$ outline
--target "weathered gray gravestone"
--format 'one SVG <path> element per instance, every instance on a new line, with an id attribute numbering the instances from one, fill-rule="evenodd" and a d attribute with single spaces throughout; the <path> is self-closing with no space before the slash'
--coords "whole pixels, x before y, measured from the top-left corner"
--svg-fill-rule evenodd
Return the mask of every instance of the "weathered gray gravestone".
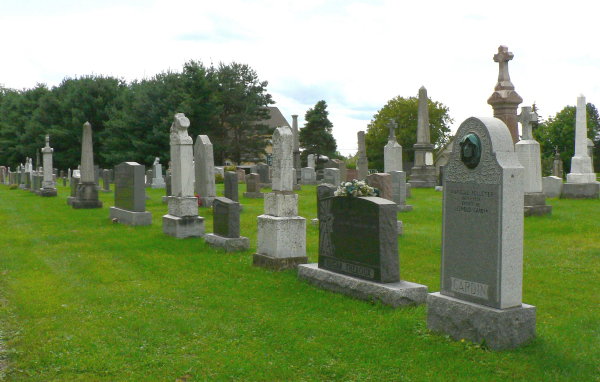
<path id="1" fill-rule="evenodd" d="M 273 175 L 272 192 L 265 195 L 264 208 L 264 214 L 258 216 L 257 245 L 257 252 L 253 257 L 253 265 L 276 270 L 294 268 L 299 264 L 307 262 L 306 249 L 306 220 L 298 215 L 298 195 L 293 192 L 293 180 L 295 173 L 293 166 L 293 135 L 289 127 L 278 127 L 273 134 Z"/>
<path id="2" fill-rule="evenodd" d="M 269 167 L 268 165 L 263 163 L 259 163 L 258 165 L 257 163 L 257 171 L 260 177 L 261 185 L 261 187 L 270 187 L 271 185 L 271 181 L 269 173 Z"/>
<path id="3" fill-rule="evenodd" d="M 198 135 L 194 147 L 195 173 L 195 183 L 194 187 L 195 193 L 199 196 L 201 206 L 206 207 L 211 207 L 213 199 L 216 197 L 215 172 L 213 146 L 208 136 L 206 135 Z"/>
<path id="4" fill-rule="evenodd" d="M 160 163 L 160 158 L 156 157 L 154 162 L 153 164 L 152 173 L 153 171 L 152 182 L 151 187 L 155 189 L 160 189 L 165 188 L 165 182 L 162 171 L 162 166 Z"/>
<path id="5" fill-rule="evenodd" d="M 414 206 L 406 204 L 407 192 L 406 185 L 407 187 L 406 177 L 406 173 L 403 171 L 390 171 L 389 174 L 391 178 L 391 185 L 392 199 L 398 206 L 398 211 L 403 212 L 411 211 Z"/>
<path id="6" fill-rule="evenodd" d="M 171 182 L 171 194 L 168 198 L 168 214 L 163 216 L 163 233 L 177 238 L 200 237 L 204 236 L 204 219 L 198 215 L 198 199 L 194 195 L 194 180 L 195 176 L 193 168 L 193 142 L 187 131 L 190 125 L 189 119 L 182 113 L 177 113 L 174 118 L 170 131 Z"/>
<path id="7" fill-rule="evenodd" d="M 76 209 L 80 209 L 102 208 L 102 203 L 98 198 L 98 190 L 95 178 L 95 171 L 93 154 L 92 131 L 91 123 L 86 122 L 83 126 L 81 160 L 81 177 L 80 182 L 77 186 L 77 189 L 75 197 L 71 202 L 71 206 Z"/>
<path id="8" fill-rule="evenodd" d="M 456 340 L 465 339 L 478 343 L 483 342 L 493 350 L 517 347 L 535 336 L 535 307 L 522 303 L 523 219 L 523 169 L 514 150 L 512 139 L 508 129 L 501 120 L 494 118 L 472 118 L 463 121 L 455 136 L 454 148 L 445 170 L 443 201 L 441 292 L 428 295 L 428 329 L 448 334 Z"/>
<path id="9" fill-rule="evenodd" d="M 367 179 L 367 184 L 379 190 L 379 197 L 389 200 L 393 200 L 392 185 L 392 178 L 390 174 L 384 173 L 376 173 L 368 175 Z"/>
<path id="10" fill-rule="evenodd" d="M 136 226 L 151 225 L 152 221 L 151 213 L 145 210 L 145 166 L 134 162 L 124 162 L 115 166 L 115 206 L 110 208 L 109 216 L 114 221 L 128 225 Z M 104 170 L 104 174 L 107 174 L 107 170 Z"/>
<path id="11" fill-rule="evenodd" d="M 207 233 L 204 238 L 206 242 L 212 246 L 224 248 L 228 252 L 241 251 L 249 249 L 249 238 L 240 236 L 240 207 L 239 203 L 227 198 L 217 197 L 213 201 L 213 227 L 214 233 Z"/>
<path id="12" fill-rule="evenodd" d="M 103 185 L 102 192 L 108 193 L 111 192 L 110 185 L 110 173 L 108 169 L 104 169 L 101 171 L 102 175 L 102 179 Z"/>
<path id="13" fill-rule="evenodd" d="M 247 198 L 264 198 L 264 194 L 260 190 L 260 175 L 256 173 L 251 173 L 246 176 L 246 191 L 243 195 Z"/>
<path id="14" fill-rule="evenodd" d="M 421 188 L 432 188 L 436 186 L 437 172 L 433 160 L 433 152 L 434 146 L 430 141 L 430 130 L 427 91 L 424 86 L 419 89 L 418 113 L 417 142 L 413 145 L 415 158 L 414 166 L 411 171 L 410 183 L 412 187 Z"/>
<path id="15" fill-rule="evenodd" d="M 364 180 L 368 175 L 368 159 L 366 153 L 365 132 L 360 130 L 357 134 L 358 146 L 357 172 L 357 176 L 359 180 Z"/>
<path id="16" fill-rule="evenodd" d="M 236 172 L 230 171 L 226 171 L 224 179 L 224 196 L 227 198 L 237 202 L 239 201 L 238 192 L 238 176 Z"/>
<path id="17" fill-rule="evenodd" d="M 400 273 L 397 234 L 398 229 L 396 217 L 397 209 L 395 202 L 377 197 L 365 197 L 331 196 L 334 189 L 329 186 L 323 185 L 318 187 L 319 245 L 319 259 L 318 264 L 299 265 L 298 269 L 300 278 L 320 287 L 364 300 L 378 300 L 393 307 L 425 303 L 428 287 L 400 280 Z"/>
<path id="18" fill-rule="evenodd" d="M 335 185 L 336 187 L 340 185 L 341 181 L 340 170 L 336 168 L 325 168 L 323 171 L 323 182 L 329 184 Z"/>
<path id="19" fill-rule="evenodd" d="M 316 176 L 316 172 L 314 168 L 310 167 L 306 167 L 301 169 L 301 183 L 304 184 L 310 185 L 314 185 L 317 183 Z"/>
<path id="20" fill-rule="evenodd" d="M 402 146 L 397 142 L 395 134 L 395 129 L 397 128 L 397 124 L 394 120 L 390 120 L 388 124 L 389 133 L 388 138 L 388 142 L 384 148 L 384 172 L 388 173 L 392 171 L 402 171 Z"/>

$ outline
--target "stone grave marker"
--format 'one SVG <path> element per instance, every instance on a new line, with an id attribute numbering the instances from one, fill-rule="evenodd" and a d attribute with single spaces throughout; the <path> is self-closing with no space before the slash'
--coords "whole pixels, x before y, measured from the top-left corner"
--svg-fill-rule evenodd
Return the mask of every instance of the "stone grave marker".
<path id="1" fill-rule="evenodd" d="M 445 170 L 443 202 L 441 291 L 428 296 L 428 328 L 434 331 L 446 333 L 456 340 L 465 339 L 478 343 L 483 341 L 492 349 L 503 349 L 515 347 L 531 339 L 535 334 L 535 307 L 522 303 L 523 220 L 524 216 L 522 208 L 524 199 L 523 169 L 516 154 L 509 130 L 501 120 L 494 118 L 479 118 L 471 117 L 462 123 L 455 136 L 454 147 Z"/>
<path id="2" fill-rule="evenodd" d="M 83 209 L 102 208 L 102 203 L 98 197 L 98 192 L 97 181 L 95 177 L 96 173 L 94 163 L 92 133 L 91 123 L 87 122 L 83 125 L 81 159 L 80 182 L 77 186 L 77 189 L 75 197 L 71 202 L 71 206 L 76 209 Z"/>
<path id="3" fill-rule="evenodd" d="M 228 252 L 241 251 L 249 249 L 249 238 L 240 236 L 240 207 L 239 203 L 227 198 L 221 197 L 216 197 L 213 201 L 213 227 L 214 233 L 207 233 L 204 238 L 206 242 L 212 246 L 224 248 Z"/>
<path id="4" fill-rule="evenodd" d="M 206 207 L 211 207 L 213 199 L 216 197 L 215 172 L 213 146 L 208 136 L 206 135 L 198 135 L 194 147 L 195 173 L 196 181 L 194 187 L 195 193 L 199 196 L 201 206 Z"/>
<path id="5" fill-rule="evenodd" d="M 246 191 L 243 195 L 247 198 L 264 198 L 264 194 L 260 190 L 260 175 L 256 173 L 251 173 L 246 176 Z"/>
<path id="6" fill-rule="evenodd" d="M 145 166 L 141 165 L 136 162 L 124 162 L 115 166 L 115 206 L 109 209 L 109 214 L 110 218 L 117 222 L 128 225 L 137 226 L 151 225 L 152 221 L 151 213 L 145 210 L 146 197 L 145 196 Z M 104 174 L 108 173 L 104 170 Z"/>
<path id="7" fill-rule="evenodd" d="M 224 196 L 227 198 L 237 202 L 239 201 L 238 190 L 238 176 L 236 172 L 230 171 L 226 171 L 224 181 Z"/>

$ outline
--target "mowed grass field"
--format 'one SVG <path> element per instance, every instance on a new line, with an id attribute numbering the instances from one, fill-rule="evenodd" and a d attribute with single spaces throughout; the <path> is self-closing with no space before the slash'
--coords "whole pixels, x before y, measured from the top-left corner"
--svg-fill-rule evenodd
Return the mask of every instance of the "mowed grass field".
<path id="1" fill-rule="evenodd" d="M 161 217 L 168 207 L 160 201 L 164 191 L 148 189 L 147 209 L 153 213 L 153 226 L 136 228 L 112 223 L 108 218 L 114 195 L 102 193 L 103 209 L 75 210 L 65 204 L 69 189 L 59 186 L 59 197 L 45 198 L 0 184 L 0 349 L 4 379 L 34 381 L 177 381 L 232 380 L 303 381 L 325 380 L 364 381 L 600 381 L 600 200 L 548 200 L 554 208 L 552 216 L 525 218 L 523 302 L 537 306 L 537 339 L 525 346 L 512 351 L 492 352 L 478 345 L 453 340 L 426 330 L 426 306 L 393 309 L 320 290 L 298 280 L 295 271 L 274 272 L 252 266 L 252 253 L 256 246 L 256 217 L 262 213 L 262 200 L 242 198 L 242 234 L 251 238 L 250 251 L 232 254 L 208 247 L 201 239 L 176 239 L 162 234 Z M 415 189 L 408 202 L 415 210 L 398 215 L 404 223 L 404 235 L 399 238 L 402 279 L 427 285 L 431 292 L 439 290 L 441 231 L 441 192 Z M 309 222 L 316 217 L 315 186 L 304 186 L 300 194 L 300 215 L 307 218 L 307 253 L 311 262 L 317 261 L 318 229 Z M 205 217 L 206 232 L 212 232 L 212 210 L 200 208 L 200 215 Z M 240 184 L 240 197 L 246 187 Z"/>

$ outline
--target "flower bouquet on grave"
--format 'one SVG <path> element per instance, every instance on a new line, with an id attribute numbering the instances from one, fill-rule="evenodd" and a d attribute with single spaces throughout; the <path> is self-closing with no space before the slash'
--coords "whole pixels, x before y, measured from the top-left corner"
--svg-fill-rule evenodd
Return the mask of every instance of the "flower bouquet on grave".
<path id="1" fill-rule="evenodd" d="M 195 197 L 197 197 L 197 203 L 200 208 L 202 205 L 202 201 L 199 194 L 195 193 Z"/>
<path id="2" fill-rule="evenodd" d="M 334 196 L 348 196 L 352 197 L 373 196 L 379 196 L 380 193 L 378 189 L 372 187 L 366 184 L 366 182 L 354 179 L 350 182 L 341 182 L 337 189 L 334 193 Z"/>

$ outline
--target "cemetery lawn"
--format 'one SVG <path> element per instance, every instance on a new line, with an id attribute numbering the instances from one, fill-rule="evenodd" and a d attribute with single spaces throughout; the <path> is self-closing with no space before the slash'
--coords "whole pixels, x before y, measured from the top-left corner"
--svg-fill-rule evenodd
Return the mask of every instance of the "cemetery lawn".
<path id="1" fill-rule="evenodd" d="M 57 198 L 42 198 L 26 191 L 0 186 L 0 362 L 4 380 L 63 381 L 337 380 L 476 381 L 600 381 L 600 201 L 548 199 L 554 207 L 552 216 L 525 218 L 523 302 L 537 306 L 537 338 L 527 345 L 512 351 L 492 352 L 479 345 L 458 341 L 427 331 L 425 306 L 396 309 L 323 291 L 298 280 L 295 271 L 274 272 L 251 266 L 252 250 L 231 255 L 209 247 L 200 239 L 179 240 L 162 234 L 161 218 L 167 207 L 160 202 L 165 190 L 148 190 L 147 209 L 153 213 L 153 226 L 134 228 L 110 222 L 107 208 L 113 205 L 113 194 L 101 193 L 103 209 L 75 210 L 65 204 L 68 189 L 60 186 Z M 441 231 L 441 193 L 417 188 L 408 202 L 415 210 L 398 215 L 404 223 L 404 236 L 399 238 L 402 279 L 428 285 L 431 292 L 439 290 Z M 304 186 L 300 194 L 300 215 L 307 218 L 307 253 L 311 262 L 317 261 L 318 229 L 309 222 L 316 217 L 315 186 Z M 243 199 L 241 234 L 251 239 L 251 248 L 256 248 L 256 216 L 262 213 L 262 199 Z M 212 232 L 212 211 L 200 208 L 200 215 L 205 217 L 206 232 Z M 246 188 L 240 184 L 240 197 Z"/>

